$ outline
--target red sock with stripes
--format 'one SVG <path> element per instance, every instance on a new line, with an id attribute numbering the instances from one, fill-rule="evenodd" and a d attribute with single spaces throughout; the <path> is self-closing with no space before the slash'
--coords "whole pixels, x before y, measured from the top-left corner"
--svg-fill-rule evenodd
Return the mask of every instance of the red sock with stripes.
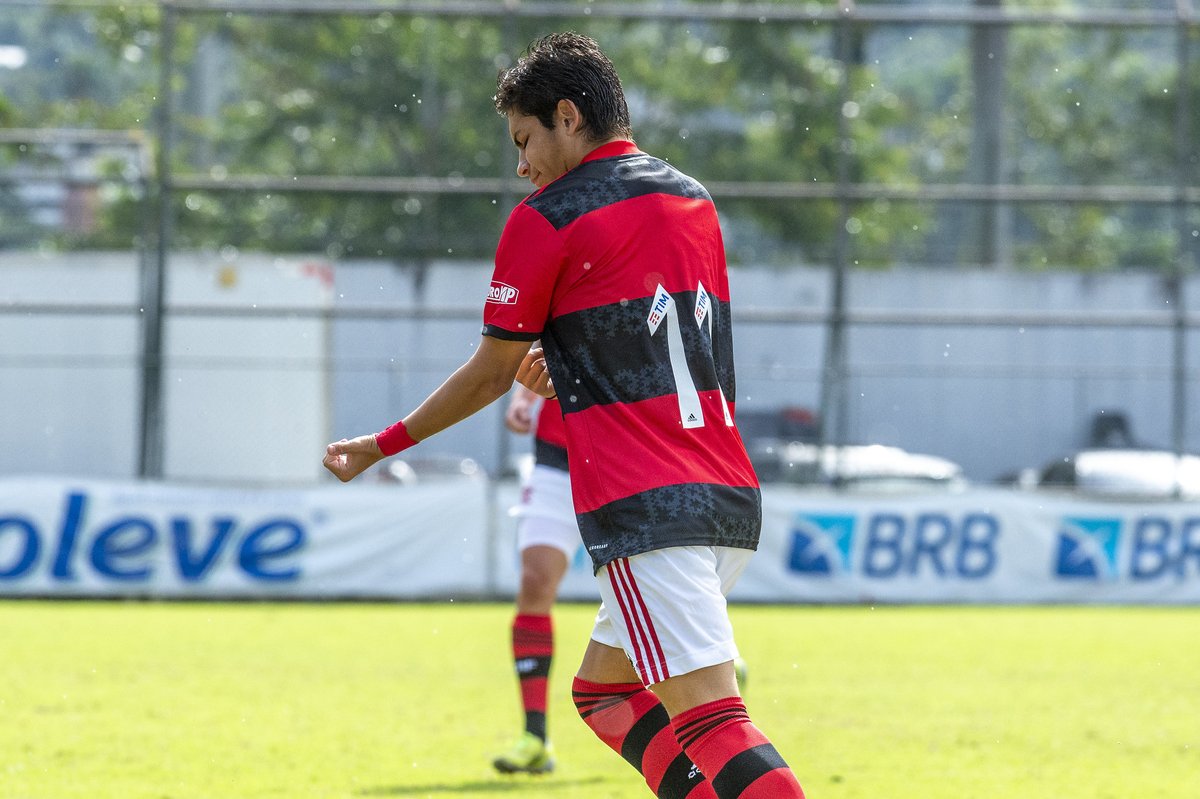
<path id="1" fill-rule="evenodd" d="M 671 723 L 683 750 L 707 776 L 719 799 L 803 799 L 804 795 L 798 780 L 767 738 L 751 721 L 740 697 L 734 696 L 698 706 L 675 716 Z"/>
<path id="2" fill-rule="evenodd" d="M 658 799 L 716 799 L 716 795 L 687 755 L 683 753 L 673 732 L 668 714 L 656 696 L 639 683 L 619 684 L 602 684 L 587 682 L 576 677 L 573 686 L 573 698 L 581 717 L 603 742 L 618 753 L 642 775 L 648 786 Z"/>
<path id="3" fill-rule="evenodd" d="M 546 741 L 547 682 L 553 653 L 553 630 L 550 615 L 530 615 L 518 614 L 512 623 L 512 649 L 525 717 L 525 729 Z"/>

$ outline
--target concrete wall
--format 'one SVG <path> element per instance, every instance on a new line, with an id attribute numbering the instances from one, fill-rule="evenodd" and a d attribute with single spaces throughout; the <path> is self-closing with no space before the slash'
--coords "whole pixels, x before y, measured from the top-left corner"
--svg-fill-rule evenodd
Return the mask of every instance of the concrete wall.
<path id="1" fill-rule="evenodd" d="M 490 273 L 489 264 L 435 263 L 424 270 L 371 260 L 330 265 L 307 259 L 230 254 L 180 254 L 171 258 L 168 302 L 189 312 L 169 316 L 166 325 L 166 471 L 169 479 L 300 484 L 323 478 L 318 460 L 325 441 L 379 429 L 413 408 L 469 356 L 479 339 L 483 299 Z M 1170 446 L 1171 335 L 1168 329 L 967 326 L 862 326 L 849 331 L 848 436 L 854 442 L 892 444 L 957 460 L 971 478 L 982 481 L 1059 456 L 1083 444 L 1093 414 L 1113 409 L 1126 413 L 1139 440 Z M 140 322 L 136 257 L 129 254 L 0 254 L 0 454 L 0 474 L 61 474 L 118 478 L 136 475 L 140 392 Z M 1157 311 L 1167 307 L 1162 278 L 1152 272 L 1089 276 L 1062 271 L 1034 274 L 897 268 L 884 272 L 855 272 L 847 288 L 850 307 L 868 310 L 1106 312 Z M 740 407 L 818 406 L 824 331 L 820 324 L 757 322 L 754 311 L 823 310 L 830 300 L 828 272 L 820 269 L 739 269 L 732 271 Z M 433 439 L 412 455 L 454 454 L 474 458 L 490 469 L 529 449 L 527 440 L 503 432 L 501 402 Z M 93 306 L 92 314 L 3 312 L 18 302 Z M 430 319 L 382 319 L 371 310 L 400 308 L 447 311 Z M 241 309 L 302 308 L 301 315 L 247 316 Z M 1200 368 L 1198 332 L 1190 335 L 1190 377 Z M 1200 449 L 1200 420 L 1188 419 L 1188 449 Z M 336 307 L 338 318 L 324 318 L 318 311 Z"/>
<path id="2" fill-rule="evenodd" d="M 1170 407 L 1172 342 L 1169 329 L 957 326 L 914 327 L 860 326 L 849 333 L 848 437 L 852 442 L 891 444 L 956 460 L 973 479 L 984 481 L 1061 456 L 1085 443 L 1094 414 L 1114 410 L 1127 414 L 1136 437 L 1150 444 L 1171 447 Z M 377 302 L 465 308 L 468 319 L 452 321 L 337 323 L 334 357 L 343 366 L 335 386 L 334 423 L 342 435 L 369 429 L 412 408 L 465 358 L 477 341 L 483 297 L 490 273 L 489 265 L 435 264 L 424 282 L 391 264 L 363 262 L 337 270 L 338 302 L 343 307 Z M 1150 272 L 1089 276 L 1071 272 L 1007 273 L 898 268 L 884 272 L 854 272 L 846 289 L 851 309 L 970 313 L 974 311 L 1125 313 L 1166 309 L 1163 278 Z M 777 270 L 740 268 L 731 273 L 738 369 L 737 395 L 740 407 L 818 406 L 825 332 L 819 324 L 782 324 L 752 321 L 755 310 L 823 310 L 831 297 L 828 272 L 818 269 Z M 493 462 L 499 452 L 526 452 L 527 441 L 499 436 L 500 407 L 437 437 L 436 447 Z M 1190 395 L 1200 390 L 1200 332 L 1190 335 Z M 1200 418 L 1188 419 L 1189 449 L 1200 449 Z M 389 370 L 347 371 L 348 363 L 377 363 Z"/>
<path id="3" fill-rule="evenodd" d="M 319 454 L 328 438 L 329 392 L 325 373 L 329 334 L 325 318 L 221 316 L 247 307 L 323 309 L 332 301 L 332 272 L 327 264 L 296 258 L 186 254 L 172 257 L 167 293 L 168 306 L 188 309 L 164 320 L 165 474 L 169 479 L 247 483 L 310 483 L 320 476 Z M 0 475 L 46 474 L 120 478 L 137 475 L 140 431 L 141 363 L 141 323 L 138 262 L 133 254 L 83 253 L 50 256 L 0 253 L 0 304 L 59 304 L 64 312 L 0 313 L 0 470 Z"/>

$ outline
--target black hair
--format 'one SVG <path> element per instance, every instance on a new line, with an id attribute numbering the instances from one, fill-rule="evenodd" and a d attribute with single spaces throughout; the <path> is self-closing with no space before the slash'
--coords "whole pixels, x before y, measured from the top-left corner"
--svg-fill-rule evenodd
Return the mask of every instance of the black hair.
<path id="1" fill-rule="evenodd" d="M 601 141 L 615 137 L 632 138 L 628 108 L 619 77 L 612 63 L 592 38 L 574 32 L 550 34 L 533 42 L 515 65 L 499 73 L 494 104 L 499 114 L 506 115 L 511 111 L 535 117 L 548 129 L 553 129 L 553 116 L 559 100 L 571 100 L 582 114 L 584 130 L 590 140 Z"/>

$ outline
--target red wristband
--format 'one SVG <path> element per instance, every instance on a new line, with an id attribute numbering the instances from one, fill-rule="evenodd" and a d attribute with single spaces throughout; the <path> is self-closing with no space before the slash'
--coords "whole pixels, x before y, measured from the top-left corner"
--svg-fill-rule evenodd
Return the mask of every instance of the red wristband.
<path id="1" fill-rule="evenodd" d="M 417 444 L 416 440 L 411 437 L 402 421 L 399 421 L 375 435 L 376 442 L 383 455 L 388 456 L 394 455 Z"/>

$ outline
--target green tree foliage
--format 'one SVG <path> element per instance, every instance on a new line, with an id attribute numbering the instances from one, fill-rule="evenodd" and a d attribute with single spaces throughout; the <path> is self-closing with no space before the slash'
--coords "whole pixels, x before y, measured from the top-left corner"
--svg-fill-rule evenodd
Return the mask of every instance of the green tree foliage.
<path id="1" fill-rule="evenodd" d="M 642 110 L 639 142 L 650 151 L 675 161 L 707 181 L 750 181 L 798 183 L 836 183 L 841 169 L 850 181 L 897 184 L 910 182 L 912 171 L 907 152 L 887 139 L 887 133 L 906 113 L 895 95 L 881 87 L 872 68 L 861 64 L 844 65 L 833 57 L 835 31 L 828 26 L 791 26 L 744 22 L 705 26 L 637 26 L 617 39 L 616 56 Z M 796 262 L 827 260 L 840 218 L 836 203 L 825 200 L 757 200 L 720 203 L 730 217 L 733 237 L 746 230 L 744 259 Z M 885 202 L 855 206 L 848 227 L 858 263 L 888 263 L 893 246 L 910 235 L 921 215 L 889 208 Z M 839 117 L 843 117 L 851 147 L 843 149 Z M 753 241 L 765 238 L 774 245 L 770 250 L 752 247 Z"/>
<path id="2" fill-rule="evenodd" d="M 202 107 L 180 115 L 178 170 L 213 175 L 433 176 L 450 179 L 496 176 L 504 128 L 490 107 L 499 41 L 495 28 L 474 22 L 382 15 L 373 17 L 347 16 L 296 19 L 284 17 L 239 17 L 197 22 L 203 27 L 188 75 L 194 81 L 206 59 L 226 62 L 217 86 L 189 86 L 184 96 L 210 95 Z M 177 228 L 182 244 L 197 246 L 225 243 L 279 250 L 320 250 L 335 255 L 429 258 L 448 255 L 478 255 L 493 247 L 501 217 L 496 197 L 433 195 L 259 193 L 253 196 L 194 192 L 185 197 Z"/>
<path id="3" fill-rule="evenodd" d="M 237 79 L 226 86 L 218 114 L 190 117 L 182 155 L 190 167 L 217 174 L 257 173 L 477 177 L 510 177 L 515 161 L 500 121 L 491 116 L 492 78 L 521 43 L 571 22 L 524 24 L 505 39 L 494 21 L 380 17 L 334 17 L 301 26 L 291 19 L 243 17 L 219 22 L 200 37 L 227 52 Z M 837 176 L 841 67 L 829 55 L 831 30 L 812 33 L 754 22 L 684 26 L 643 21 L 607 22 L 589 27 L 611 53 L 626 81 L 639 143 L 649 151 L 673 161 L 705 181 L 831 181 Z M 300 197 L 294 194 L 250 198 L 192 194 L 177 228 L 184 241 L 202 244 L 217 229 L 233 244 L 397 257 L 490 254 L 501 218 L 496 199 L 449 195 Z M 732 232 L 731 257 L 739 261 L 738 240 L 758 247 L 743 254 L 743 260 L 773 258 L 791 263 L 827 258 L 838 213 L 833 202 L 791 201 L 720 202 Z M 851 177 L 884 183 L 903 179 L 908 170 L 903 153 L 887 144 L 882 133 L 901 107 L 873 83 L 868 68 L 858 67 L 850 77 L 856 150 L 847 154 Z M 886 214 L 875 203 L 855 212 L 861 262 L 885 263 L 894 242 L 916 228 L 910 214 Z"/>
<path id="4" fill-rule="evenodd" d="M 104 6 L 82 12 L 67 8 L 18 6 L 0 9 L 0 43 L 21 46 L 27 54 L 27 62 L 19 68 L 0 71 L 0 125 L 11 128 L 57 129 L 143 130 L 151 125 L 155 105 L 154 50 L 157 39 L 157 11 L 144 5 L 127 8 Z M 32 223 L 12 184 L 0 184 L 0 247 L 53 246 L 85 246 L 132 247 L 138 242 L 145 210 L 139 206 L 142 188 L 134 182 L 145 175 L 130 174 L 120 160 L 101 164 L 101 173 L 118 179 L 102 186 L 102 216 L 98 230 L 85 236 L 42 230 Z M 0 146 L 0 169 L 21 169 L 23 173 L 65 174 L 71 169 L 70 156 L 56 146 L 31 142 L 11 142 Z"/>
<path id="5" fill-rule="evenodd" d="M 522 20 L 507 31 L 497 20 L 412 17 L 384 14 L 374 16 L 182 15 L 176 24 L 172 171 L 216 177 L 252 175 L 435 176 L 450 179 L 512 177 L 515 159 L 502 122 L 491 111 L 494 76 L 525 43 L 550 30 L 579 26 L 580 20 Z M 837 175 L 841 67 L 830 57 L 831 29 L 812 32 L 751 22 L 680 26 L 671 22 L 598 20 L 588 27 L 616 60 L 628 87 L 639 144 L 710 183 L 753 180 L 830 181 Z M 520 196 L 337 194 L 191 191 L 176 198 L 173 228 L 177 247 L 233 246 L 405 259 L 490 255 L 504 210 Z M 832 201 L 726 201 L 717 196 L 730 228 L 732 260 L 820 261 L 828 257 L 838 210 Z M 874 88 L 867 68 L 856 67 L 849 78 L 854 100 L 855 151 L 847 153 L 852 177 L 881 182 L 900 180 L 908 170 L 903 153 L 885 143 L 883 131 L 900 106 Z M 158 45 L 156 9 L 134 19 L 106 14 L 68 24 L 73 36 L 91 31 L 104 47 L 71 47 L 105 63 L 126 62 L 133 48 Z M 154 70 L 143 69 L 141 88 L 109 87 L 55 105 L 57 115 L 72 113 L 80 123 L 90 112 L 95 124 L 147 124 L 155 103 L 134 103 L 154 90 Z M 873 218 L 875 204 L 856 212 L 862 262 L 885 263 L 894 240 L 912 228 L 911 220 Z M 88 244 L 119 244 L 115 223 L 132 223 L 141 196 L 133 191 L 106 206 L 110 217 Z M 87 110 L 104 95 L 122 90 L 126 99 L 103 114 Z M 66 21 L 46 17 L 42 25 L 52 29 Z"/>
<path id="6" fill-rule="evenodd" d="M 1010 132 L 1016 182 L 1143 186 L 1175 184 L 1175 137 L 1176 71 L 1174 63 L 1174 32 L 1115 29 L 1070 30 L 1052 27 L 1017 29 L 1012 36 L 1010 99 L 1014 110 Z M 1067 266 L 1091 270 L 1128 266 L 1166 267 L 1173 257 L 1175 237 L 1169 208 L 1086 204 L 1071 206 L 1043 204 L 1021 215 L 1028 232 L 1019 243 L 1019 261 L 1034 265 Z"/>
<path id="7" fill-rule="evenodd" d="M 1175 32 L 1167 29 L 1085 28 L 1040 25 L 1011 27 L 1008 38 L 1005 109 L 1002 134 L 1007 164 L 1002 181 L 1018 185 L 1047 186 L 1063 185 L 1174 186 L 1178 178 L 1175 138 L 1177 91 Z M 1013 263 L 1022 268 L 1068 268 L 1099 270 L 1127 267 L 1169 268 L 1177 249 L 1172 208 L 1163 205 L 1027 202 L 1014 205 L 1010 229 Z M 971 84 L 970 53 L 966 46 L 946 46 L 956 34 L 937 35 L 939 29 L 921 28 L 888 49 L 888 58 L 900 59 L 910 67 L 895 74 L 888 85 L 914 112 L 888 134 L 910 144 L 916 179 L 927 184 L 967 181 L 976 87 Z M 930 218 L 932 240 L 953 238 L 945 223 L 954 218 L 954 208 L 943 208 Z M 1200 97 L 1200 50 L 1193 45 L 1191 97 L 1193 131 Z M 1185 181 L 1196 185 L 1195 160 Z M 1047 2 L 1042 7 L 1062 7 L 1061 3 Z"/>
<path id="8" fill-rule="evenodd" d="M 527 42 L 551 30 L 576 27 L 598 37 L 624 76 L 638 143 L 715 187 L 732 262 L 827 263 L 843 235 L 850 263 L 867 266 L 938 259 L 958 237 L 954 204 L 887 200 L 851 202 L 845 226 L 837 200 L 722 196 L 720 186 L 739 181 L 828 185 L 839 180 L 900 187 L 967 181 L 975 103 L 967 25 L 845 26 L 847 61 L 837 58 L 837 26 L 831 24 L 590 18 L 569 19 L 422 17 L 403 15 L 243 14 L 175 11 L 171 173 L 216 179 L 249 176 L 438 177 L 452 189 L 443 193 L 302 192 L 293 190 L 181 190 L 171 195 L 173 246 L 186 248 L 223 246 L 413 261 L 445 257 L 489 257 L 504 215 L 525 188 L 490 195 L 452 191 L 462 180 L 512 178 L 515 155 L 491 104 L 495 76 Z M 1010 155 L 1007 183 L 1144 184 L 1175 183 L 1173 31 L 1016 25 L 1009 33 L 1004 149 Z M 137 5 L 0 12 L 0 37 L 29 43 L 32 61 L 17 78 L 0 74 L 0 111 L 9 125 L 152 129 L 158 105 L 161 7 Z M 1008 232 L 1017 265 L 1098 269 L 1163 264 L 1172 258 L 1174 235 L 1169 208 L 1056 204 L 1017 205 Z M 82 246 L 129 246 L 146 226 L 142 187 L 115 181 L 105 187 L 102 223 L 92 235 L 65 243 Z M 129 180 L 127 165 L 113 163 L 109 173 Z"/>
<path id="9" fill-rule="evenodd" d="M 0 10 L 0 42 L 22 44 L 28 55 L 27 63 L 18 70 L 0 71 L 0 95 L 10 106 L 8 125 L 26 127 L 144 128 L 150 124 L 155 95 L 153 47 L 157 37 L 153 25 L 158 13 L 149 7 L 122 8 L 103 6 L 86 12 L 67 8 L 19 6 Z"/>

